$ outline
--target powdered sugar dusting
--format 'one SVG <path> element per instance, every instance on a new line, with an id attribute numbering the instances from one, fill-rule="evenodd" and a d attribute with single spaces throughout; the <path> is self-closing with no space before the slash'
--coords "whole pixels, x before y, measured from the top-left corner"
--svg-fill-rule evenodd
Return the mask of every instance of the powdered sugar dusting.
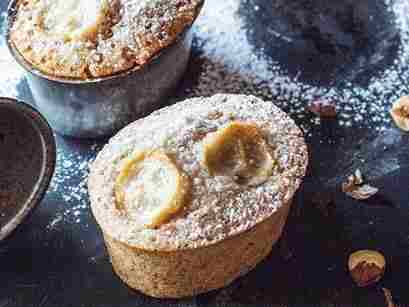
<path id="1" fill-rule="evenodd" d="M 20 66 L 16 65 L 12 57 L 8 52 L 5 40 L 4 33 L 4 27 L 2 32 L 1 30 L 0 43 L 0 72 L 1 70 L 0 79 L 0 95 L 2 96 L 15 98 L 18 97 L 18 93 L 17 88 L 18 84 L 22 81 L 24 72 Z M 3 12 L 0 16 L 0 25 L 5 23 L 6 17 L 7 19 L 7 14 Z"/>
<path id="2" fill-rule="evenodd" d="M 112 237 L 142 248 L 171 250 L 181 248 L 191 248 L 212 244 L 247 230 L 258 223 L 287 208 L 305 173 L 307 162 L 307 150 L 301 132 L 287 116 L 272 104 L 252 96 L 219 94 L 208 98 L 194 98 L 158 111 L 146 118 L 136 122 L 123 130 L 102 150 L 93 164 L 89 182 L 89 188 L 93 212 L 102 229 Z M 153 150 L 162 150 L 174 157 L 179 167 L 191 178 L 195 180 L 189 191 L 189 201 L 184 207 L 183 213 L 155 229 L 148 229 L 135 219 L 130 209 L 118 209 L 114 195 L 116 188 L 115 183 L 121 168 L 121 161 L 127 157 L 133 157 L 138 153 Z M 253 123 L 259 129 L 274 159 L 276 165 L 267 179 L 254 186 L 243 185 L 227 173 L 210 174 L 202 159 L 207 138 L 196 137 L 199 135 L 208 136 L 213 132 L 222 129 L 233 121 Z"/>
<path id="3" fill-rule="evenodd" d="M 395 14 L 400 34 L 401 42 L 394 64 L 384 70 L 381 74 L 370 79 L 368 86 L 360 86 L 347 81 L 336 87 L 315 86 L 300 81 L 298 76 L 289 76 L 279 63 L 263 55 L 263 50 L 255 50 L 253 45 L 247 40 L 245 18 L 238 13 L 242 1 L 228 0 L 224 1 L 208 0 L 205 5 L 204 12 L 197 21 L 196 42 L 199 47 L 197 62 L 202 66 L 201 72 L 195 85 L 186 89 L 185 93 L 190 97 L 203 95 L 208 96 L 218 92 L 253 94 L 267 100 L 273 99 L 276 104 L 290 114 L 302 127 L 309 136 L 310 128 L 319 123 L 306 109 L 308 102 L 319 97 L 327 99 L 335 103 L 339 114 L 339 124 L 346 127 L 364 125 L 380 131 L 389 126 L 391 122 L 388 111 L 394 100 L 409 92 L 406 82 L 408 78 L 409 54 L 409 24 L 408 20 L 409 2 L 400 0 L 396 1 L 385 0 L 388 9 Z M 249 11 L 260 9 L 251 5 L 252 1 L 245 0 Z M 372 67 L 367 67 L 370 72 Z"/>
<path id="4" fill-rule="evenodd" d="M 171 44 L 186 27 L 190 26 L 197 15 L 196 11 L 201 2 L 194 0 L 118 0 L 94 1 L 90 3 L 83 1 L 77 2 L 40 0 L 34 1 L 18 2 L 16 8 L 16 16 L 10 31 L 10 37 L 14 46 L 33 66 L 49 75 L 82 79 L 95 78 L 110 75 L 143 65 L 161 49 Z M 63 13 L 67 9 L 71 10 L 67 14 Z M 87 14 L 83 14 L 83 10 L 87 10 Z"/>
<path id="5" fill-rule="evenodd" d="M 72 151 L 67 151 L 65 142 L 61 140 L 58 145 L 56 167 L 54 175 L 50 185 L 49 192 L 53 194 L 63 205 L 63 209 L 57 212 L 56 216 L 50 221 L 47 227 L 50 230 L 55 228 L 62 223 L 68 223 L 81 224 L 87 226 L 84 222 L 84 216 L 89 215 L 89 208 L 87 188 L 87 180 L 89 171 L 89 167 L 100 147 L 97 143 L 91 145 L 87 153 Z"/>
<path id="6" fill-rule="evenodd" d="M 296 76 L 290 76 L 282 69 L 282 65 L 263 55 L 263 50 L 257 50 L 247 38 L 246 31 L 248 26 L 239 12 L 240 3 L 248 3 L 248 11 L 260 9 L 256 6 L 252 6 L 250 0 L 206 0 L 206 4 L 194 28 L 195 38 L 193 57 L 193 66 L 199 66 L 198 74 L 188 76 L 194 80 L 177 98 L 200 96 L 209 96 L 219 92 L 250 94 L 273 101 L 287 112 L 303 129 L 312 138 L 311 129 L 320 123 L 319 119 L 313 116 L 306 110 L 309 101 L 318 97 L 323 97 L 335 103 L 338 113 L 338 123 L 342 126 L 365 126 L 375 130 L 385 130 L 391 123 L 388 111 L 392 103 L 401 96 L 409 93 L 407 82 L 409 78 L 409 2 L 404 0 L 384 0 L 395 16 L 399 28 L 400 44 L 394 62 L 380 74 L 372 77 L 365 88 L 347 81 L 338 87 L 321 87 L 304 83 Z M 66 208 L 49 222 L 54 228 L 65 221 L 82 223 L 84 214 L 88 214 L 87 195 L 84 185 L 77 187 L 78 183 L 86 180 L 87 168 L 76 170 L 84 161 L 88 163 L 99 149 L 96 145 L 87 152 L 78 152 L 70 146 L 60 146 L 65 142 L 59 141 L 59 154 L 56 172 L 48 196 L 56 197 Z M 18 97 L 21 93 L 18 88 L 23 80 L 23 71 L 8 53 L 3 36 L 0 40 L 0 67 L 2 71 L 0 78 L 0 95 Z M 5 13 L 0 18 L 4 32 Z M 286 36 L 283 40 L 290 40 Z"/>

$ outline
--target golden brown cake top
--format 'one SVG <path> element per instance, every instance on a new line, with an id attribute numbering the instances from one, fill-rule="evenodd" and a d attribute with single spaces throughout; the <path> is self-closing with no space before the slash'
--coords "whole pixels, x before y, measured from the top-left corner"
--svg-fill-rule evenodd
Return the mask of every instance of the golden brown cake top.
<path id="1" fill-rule="evenodd" d="M 144 65 L 158 52 L 176 40 L 179 34 L 185 29 L 192 24 L 198 13 L 202 0 L 18 0 L 16 6 L 17 12 L 10 31 L 10 37 L 12 44 L 25 59 L 35 68 L 51 76 L 81 79 L 104 77 Z"/>
<path id="2" fill-rule="evenodd" d="M 301 131 L 289 117 L 270 102 L 265 102 L 253 96 L 219 94 L 209 98 L 194 98 L 157 111 L 125 128 L 110 141 L 99 154 L 92 166 L 89 181 L 89 188 L 92 210 L 103 231 L 126 244 L 148 250 L 173 250 L 206 246 L 243 232 L 268 218 L 290 201 L 304 177 L 308 160 L 307 148 Z"/>

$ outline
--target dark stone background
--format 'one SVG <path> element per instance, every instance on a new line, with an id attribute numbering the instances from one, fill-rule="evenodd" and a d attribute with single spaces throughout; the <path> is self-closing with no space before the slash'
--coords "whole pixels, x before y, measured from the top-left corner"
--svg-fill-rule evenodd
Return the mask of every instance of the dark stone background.
<path id="1" fill-rule="evenodd" d="M 390 288 L 397 303 L 409 303 L 407 280 L 409 273 L 409 135 L 401 132 L 392 125 L 382 132 L 376 132 L 370 127 L 345 127 L 331 120 L 311 128 L 311 136 L 307 139 L 311 154 L 311 164 L 306 180 L 297 196 L 282 239 L 268 258 L 252 272 L 225 289 L 185 300 L 162 300 L 152 299 L 128 289 L 113 273 L 100 234 L 91 215 L 87 215 L 87 227 L 66 223 L 53 231 L 44 231 L 50 220 L 66 206 L 54 192 L 50 191 L 38 209 L 12 236 L 0 244 L 0 307 L 27 306 L 235 306 L 383 306 L 384 302 L 381 287 Z M 276 1 L 278 9 L 271 11 L 265 0 L 242 0 L 243 3 L 253 2 L 263 8 L 253 15 L 244 4 L 240 11 L 247 23 L 251 44 L 280 59 L 290 75 L 301 67 L 305 68 L 302 78 L 316 82 L 330 82 L 335 88 L 346 78 L 355 82 L 365 82 L 365 78 L 390 63 L 388 55 L 382 63 L 371 66 L 370 56 L 364 57 L 364 62 L 354 62 L 356 51 L 371 54 L 371 48 L 382 48 L 393 58 L 395 44 L 400 44 L 390 20 L 394 16 L 383 16 L 383 7 L 374 7 L 381 28 L 373 28 L 369 23 L 369 30 L 355 33 L 358 23 L 347 29 L 336 27 L 324 33 L 320 32 L 320 25 L 310 25 L 307 15 L 294 20 L 306 20 L 294 26 L 284 22 L 288 15 L 309 6 L 312 11 L 317 9 L 312 3 L 328 8 L 328 4 L 338 7 L 340 1 L 291 1 L 290 10 L 281 9 L 285 1 Z M 365 289 L 356 288 L 347 273 L 347 260 L 350 252 L 362 248 L 376 249 L 384 253 L 387 261 L 386 275 L 378 285 Z M 365 202 L 355 201 L 346 197 L 340 190 L 340 182 L 358 167 L 367 175 L 372 184 L 380 188 L 380 194 Z M 280 42 L 268 41 L 263 31 L 268 23 L 276 23 L 291 30 L 292 35 L 299 36 L 299 48 L 293 49 Z M 94 154 L 90 147 L 94 142 L 63 139 L 57 135 L 57 142 L 61 151 L 83 155 L 84 159 Z M 189 70 L 179 92 L 194 80 L 201 68 L 197 55 L 201 45 L 196 41 Z M 26 101 L 32 101 L 26 82 L 18 84 L 19 97 Z M 67 183 L 73 186 L 78 185 L 79 179 L 74 176 Z M 364 1 L 345 1 L 350 6 Z M 1 1 L 0 9 L 4 11 L 7 1 Z M 391 164 L 398 166 L 391 172 Z M 388 42 L 377 47 L 380 41 Z M 278 55 L 274 50 L 283 50 Z M 327 64 L 319 65 L 323 61 Z"/>

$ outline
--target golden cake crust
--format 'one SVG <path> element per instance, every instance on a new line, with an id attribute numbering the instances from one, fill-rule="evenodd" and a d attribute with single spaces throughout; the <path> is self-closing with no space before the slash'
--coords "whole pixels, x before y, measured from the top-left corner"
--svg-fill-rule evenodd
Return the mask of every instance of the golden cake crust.
<path id="1" fill-rule="evenodd" d="M 12 44 L 28 63 L 38 70 L 50 76 L 75 79 L 89 79 L 109 76 L 132 69 L 137 69 L 145 65 L 164 48 L 174 42 L 182 32 L 192 24 L 199 13 L 203 0 L 95 0 L 96 5 L 100 12 L 94 26 L 89 27 L 81 36 L 69 35 L 60 35 L 59 31 L 53 32 L 53 27 L 47 28 L 44 15 L 53 8 L 51 0 L 18 0 L 16 5 L 17 9 L 15 19 L 10 30 L 10 39 Z"/>
<path id="2" fill-rule="evenodd" d="M 253 96 L 219 94 L 209 98 L 197 98 L 188 100 L 155 112 L 151 115 L 132 124 L 124 129 L 109 142 L 99 154 L 92 166 L 89 181 L 89 188 L 92 210 L 97 221 L 106 235 L 116 241 L 139 250 L 165 252 L 196 249 L 211 246 L 245 232 L 273 216 L 286 204 L 291 201 L 305 174 L 308 157 L 307 149 L 301 131 L 289 117 L 270 102 L 265 102 Z M 191 198 L 182 211 L 166 223 L 155 229 L 143 228 L 115 207 L 115 180 L 119 173 L 121 161 L 135 152 L 144 150 L 163 150 L 172 154 L 185 173 L 191 178 L 192 184 Z M 215 131 L 226 126 L 233 121 L 239 121 L 257 125 L 270 147 L 278 165 L 269 179 L 257 186 L 242 186 L 223 176 L 211 176 L 201 164 L 204 138 Z"/>

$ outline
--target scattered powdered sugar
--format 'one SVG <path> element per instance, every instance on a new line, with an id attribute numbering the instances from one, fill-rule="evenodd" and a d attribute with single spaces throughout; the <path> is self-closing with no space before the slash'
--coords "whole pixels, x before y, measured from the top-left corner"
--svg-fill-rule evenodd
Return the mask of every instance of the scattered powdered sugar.
<path id="1" fill-rule="evenodd" d="M 400 44 L 393 63 L 378 74 L 374 75 L 365 86 L 346 81 L 340 86 L 318 86 L 304 83 L 298 75 L 289 76 L 278 62 L 265 55 L 263 50 L 259 50 L 249 41 L 247 33 L 249 26 L 240 12 L 240 5 L 247 5 L 248 13 L 260 11 L 260 7 L 253 4 L 252 0 L 207 0 L 194 28 L 195 37 L 192 63 L 190 70 L 199 70 L 194 74 L 188 76 L 194 81 L 177 96 L 178 100 L 188 97 L 201 96 L 210 96 L 219 92 L 251 94 L 267 100 L 272 100 L 300 125 L 310 138 L 312 127 L 320 124 L 320 120 L 307 111 L 308 103 L 317 98 L 326 98 L 336 105 L 339 126 L 366 126 L 381 131 L 388 127 L 391 122 L 388 111 L 392 103 L 401 96 L 409 93 L 407 82 L 409 78 L 409 2 L 405 0 L 384 0 L 396 17 L 399 33 Z M 96 145 L 84 145 L 88 150 L 77 150 L 67 144 L 57 135 L 58 147 L 58 156 L 56 170 L 48 195 L 64 203 L 64 209 L 60 211 L 50 220 L 49 228 L 53 228 L 65 221 L 73 223 L 82 223 L 84 215 L 89 213 L 86 183 L 88 172 L 88 165 L 102 146 Z M 14 62 L 7 49 L 3 34 L 0 40 L 0 95 L 14 97 L 21 95 L 19 87 L 24 78 L 22 69 Z M 6 15 L 4 12 L 0 18 L 4 33 Z M 275 37 L 279 36 L 286 41 L 291 39 L 278 33 L 271 32 Z"/>
<path id="2" fill-rule="evenodd" d="M 23 74 L 23 70 L 20 66 L 15 64 L 12 57 L 7 49 L 4 32 L 4 28 L 3 26 L 0 36 L 0 72 L 1 70 L 0 79 L 0 96 L 10 97 L 15 98 L 18 96 L 18 92 L 17 88 L 18 84 L 22 81 Z M 0 16 L 0 25 L 4 25 L 7 17 L 7 13 L 2 13 Z"/>
<path id="3" fill-rule="evenodd" d="M 340 86 L 316 86 L 300 81 L 299 75 L 291 76 L 285 72 L 281 65 L 270 57 L 265 56 L 262 50 L 256 50 L 246 34 L 249 26 L 239 12 L 241 5 L 247 5 L 248 12 L 261 9 L 250 0 L 239 1 L 233 0 L 218 1 L 214 0 L 208 0 L 201 15 L 196 23 L 196 32 L 197 57 L 194 62 L 202 66 L 196 84 L 184 90 L 187 96 L 209 96 L 218 92 L 252 94 L 268 100 L 272 100 L 294 118 L 307 133 L 315 125 L 319 124 L 319 120 L 310 115 L 306 109 L 307 103 L 316 98 L 325 98 L 335 103 L 339 114 L 339 126 L 369 126 L 382 132 L 391 122 L 388 111 L 393 101 L 409 91 L 407 86 L 409 59 L 409 24 L 408 19 L 409 5 L 407 1 L 399 0 L 395 1 L 385 0 L 386 5 L 396 17 L 396 21 L 401 42 L 393 64 L 382 72 L 371 78 L 367 85 L 362 86 L 346 81 Z M 377 58 L 382 58 L 383 54 L 378 54 Z M 367 73 L 371 72 L 370 66 Z"/>
<path id="4" fill-rule="evenodd" d="M 63 222 L 80 224 L 84 223 L 83 216 L 89 214 L 89 207 L 87 189 L 87 181 L 90 165 L 101 147 L 96 143 L 90 146 L 86 153 L 73 151 L 68 151 L 64 142 L 61 139 L 57 147 L 57 157 L 55 173 L 50 185 L 49 192 L 53 194 L 57 201 L 61 201 L 64 205 L 62 211 L 57 212 L 56 216 L 50 221 L 47 227 L 49 229 L 53 229 Z"/>

